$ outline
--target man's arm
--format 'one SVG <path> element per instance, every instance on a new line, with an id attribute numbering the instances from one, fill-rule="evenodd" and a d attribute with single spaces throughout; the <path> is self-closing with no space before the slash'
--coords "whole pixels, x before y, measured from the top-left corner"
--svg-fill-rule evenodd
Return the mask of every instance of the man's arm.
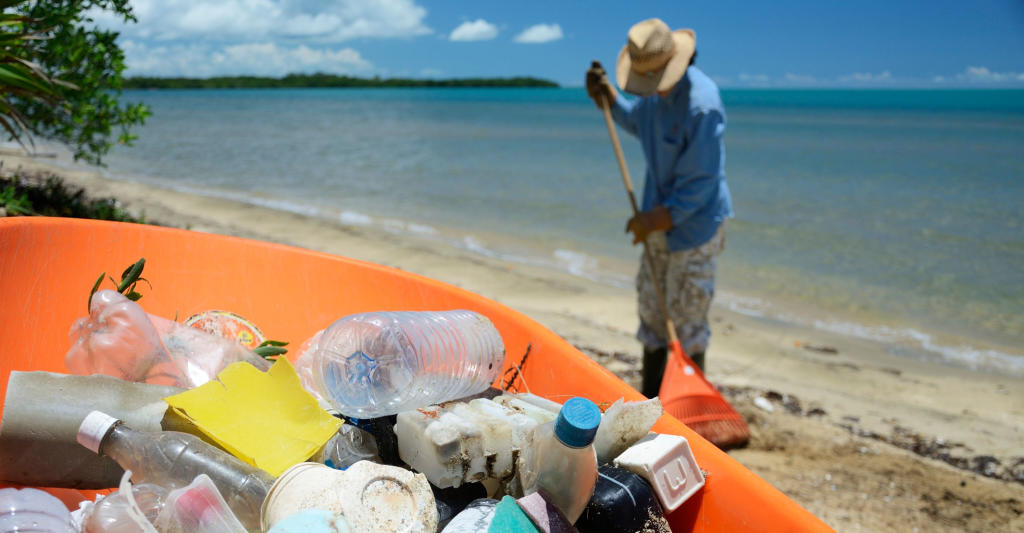
<path id="1" fill-rule="evenodd" d="M 638 132 L 638 125 L 635 111 L 637 107 L 638 101 L 631 101 L 627 100 L 619 93 L 615 91 L 615 98 L 610 107 L 612 117 L 619 126 L 632 135 L 636 136 Z"/>
<path id="2" fill-rule="evenodd" d="M 612 117 L 618 125 L 633 135 L 637 135 L 637 126 L 635 114 L 636 102 L 631 102 L 622 97 L 610 82 L 605 71 L 598 61 L 593 61 L 591 68 L 586 72 L 585 81 L 585 86 L 589 96 L 594 100 L 595 104 L 599 109 L 603 108 L 606 102 L 610 109 Z"/>

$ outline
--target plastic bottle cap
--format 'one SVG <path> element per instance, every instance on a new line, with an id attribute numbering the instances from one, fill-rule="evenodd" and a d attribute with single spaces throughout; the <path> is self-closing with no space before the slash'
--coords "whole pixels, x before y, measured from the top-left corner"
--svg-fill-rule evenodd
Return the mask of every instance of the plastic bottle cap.
<path id="1" fill-rule="evenodd" d="M 77 442 L 95 453 L 99 454 L 100 444 L 113 427 L 121 421 L 105 413 L 93 410 L 89 413 L 82 422 L 77 433 Z"/>
<path id="2" fill-rule="evenodd" d="M 601 413 L 596 404 L 586 398 L 574 397 L 569 400 L 562 406 L 554 425 L 554 432 L 558 439 L 567 446 L 578 448 L 590 445 L 593 441 L 601 421 Z"/>

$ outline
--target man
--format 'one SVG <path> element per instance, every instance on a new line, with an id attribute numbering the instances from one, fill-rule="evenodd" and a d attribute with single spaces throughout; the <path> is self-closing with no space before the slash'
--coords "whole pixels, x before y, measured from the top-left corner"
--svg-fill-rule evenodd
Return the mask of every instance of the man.
<path id="1" fill-rule="evenodd" d="M 641 97 L 631 102 L 621 97 L 607 78 L 599 63 L 595 63 L 585 76 L 588 93 L 600 108 L 608 100 L 616 124 L 639 138 L 647 164 L 640 214 L 628 220 L 626 232 L 632 232 L 634 245 L 645 240 L 655 263 L 653 274 L 642 260 L 637 278 L 639 325 L 637 337 L 644 346 L 642 394 L 651 397 L 658 395 L 667 357 L 666 323 L 653 288 L 652 275 L 657 278 L 683 348 L 702 370 L 710 335 L 707 315 L 714 292 L 715 261 L 724 246 L 724 221 L 732 215 L 731 200 L 724 173 L 724 134 L 726 118 L 717 85 L 693 64 L 696 54 L 695 33 L 688 29 L 673 31 L 660 19 L 649 19 L 632 26 L 617 62 L 616 81 L 623 90 Z"/>

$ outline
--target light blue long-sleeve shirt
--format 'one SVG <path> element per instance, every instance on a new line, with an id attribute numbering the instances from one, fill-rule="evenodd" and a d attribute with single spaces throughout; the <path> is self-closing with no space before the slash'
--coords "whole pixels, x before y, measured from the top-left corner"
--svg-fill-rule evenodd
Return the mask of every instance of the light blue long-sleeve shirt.
<path id="1" fill-rule="evenodd" d="M 611 110 L 617 124 L 640 140 L 647 163 L 641 209 L 645 211 L 662 204 L 669 210 L 673 225 L 666 235 L 670 252 L 693 248 L 708 242 L 726 218 L 733 216 L 731 199 L 724 172 L 725 152 L 723 137 L 726 125 L 726 116 L 717 86 L 706 74 L 691 65 L 683 77 L 665 98 L 655 95 L 629 101 L 620 94 Z"/>

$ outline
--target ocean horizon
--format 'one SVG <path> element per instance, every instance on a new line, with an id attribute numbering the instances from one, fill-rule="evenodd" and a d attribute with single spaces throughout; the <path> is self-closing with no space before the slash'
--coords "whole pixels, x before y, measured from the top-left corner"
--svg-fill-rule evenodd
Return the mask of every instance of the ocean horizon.
<path id="1" fill-rule="evenodd" d="M 1024 90 L 808 89 L 725 89 L 727 174 L 737 216 L 727 223 L 727 245 L 719 263 L 716 302 L 731 309 L 762 320 L 778 320 L 881 342 L 895 355 L 943 362 L 977 370 L 1024 376 L 1024 185 Z M 558 269 L 603 283 L 631 288 L 640 253 L 622 231 L 630 211 L 602 116 L 581 88 L 539 89 L 222 89 L 125 91 L 123 101 L 143 101 L 154 111 L 133 147 L 118 147 L 108 156 L 105 174 L 114 179 L 135 181 L 434 240 L 488 256 Z M 637 141 L 620 130 L 619 134 L 637 194 L 643 186 L 645 166 Z"/>

